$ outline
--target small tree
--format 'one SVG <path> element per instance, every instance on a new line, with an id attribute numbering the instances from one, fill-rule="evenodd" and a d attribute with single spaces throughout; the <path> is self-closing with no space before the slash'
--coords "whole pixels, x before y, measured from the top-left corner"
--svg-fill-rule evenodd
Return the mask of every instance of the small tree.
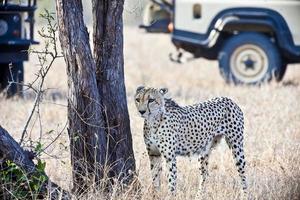
<path id="1" fill-rule="evenodd" d="M 92 0 L 93 14 L 93 31 L 94 57 L 89 42 L 89 35 L 83 19 L 83 12 L 81 0 L 56 0 L 56 6 L 60 37 L 60 41 L 67 66 L 69 93 L 68 104 L 69 135 L 71 143 L 71 159 L 73 167 L 73 175 L 74 189 L 79 192 L 83 192 L 89 186 L 90 181 L 98 183 L 106 176 L 110 178 L 114 178 L 123 183 L 128 183 L 132 179 L 132 175 L 131 171 L 135 171 L 135 162 L 132 147 L 132 142 L 124 81 L 123 52 L 123 24 L 122 17 L 124 0 Z"/>

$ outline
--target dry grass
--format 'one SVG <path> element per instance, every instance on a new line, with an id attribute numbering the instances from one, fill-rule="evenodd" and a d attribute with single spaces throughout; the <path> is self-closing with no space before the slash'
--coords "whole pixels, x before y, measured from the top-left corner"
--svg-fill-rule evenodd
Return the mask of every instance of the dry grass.
<path id="1" fill-rule="evenodd" d="M 218 72 L 217 63 L 201 59 L 182 65 L 171 63 L 168 58 L 168 53 L 174 50 L 168 35 L 156 35 L 146 34 L 134 28 L 125 27 L 125 71 L 128 101 L 136 162 L 140 180 L 143 187 L 142 199 L 152 199 L 152 193 L 148 190 L 151 183 L 148 160 L 142 136 L 142 119 L 137 115 L 133 101 L 133 93 L 138 85 L 145 85 L 157 87 L 169 87 L 170 95 L 180 104 L 189 104 L 201 101 L 216 96 L 227 96 L 235 100 L 244 111 L 246 120 L 245 141 L 245 146 L 250 193 L 253 199 L 300 199 L 300 89 L 300 65 L 289 66 L 283 82 L 257 87 L 237 87 L 226 85 Z M 57 60 L 47 79 L 46 86 L 53 89 L 49 90 L 47 98 L 41 106 L 42 126 L 42 132 L 54 130 L 52 134 L 45 134 L 43 142 L 47 144 L 64 126 L 66 122 L 66 106 L 67 81 L 64 60 Z M 239 199 L 240 184 L 238 175 L 234 166 L 231 154 L 224 142 L 213 152 L 209 162 L 210 175 L 208 179 L 206 199 Z M 71 168 L 69 158 L 69 152 L 64 147 L 69 145 L 66 130 L 63 135 L 47 152 L 58 157 L 43 156 L 47 163 L 47 174 L 56 182 L 66 188 L 70 188 L 71 178 Z M 0 97 L 0 124 L 13 134 L 14 138 L 19 139 L 20 134 L 30 110 L 33 100 L 30 94 L 24 99 L 7 100 Z M 180 158 L 178 162 L 179 177 L 178 182 L 178 194 L 177 199 L 192 199 L 196 193 L 199 175 L 197 158 Z M 34 74 L 38 68 L 36 58 L 31 57 L 31 61 L 25 64 L 25 79 L 28 83 L 34 78 Z M 38 136 L 40 131 L 38 121 L 31 132 L 33 138 Z M 166 196 L 167 192 L 165 175 L 164 175 L 161 196 Z M 99 194 L 91 194 L 85 199 L 100 199 Z M 133 199 L 125 195 L 114 199 Z"/>

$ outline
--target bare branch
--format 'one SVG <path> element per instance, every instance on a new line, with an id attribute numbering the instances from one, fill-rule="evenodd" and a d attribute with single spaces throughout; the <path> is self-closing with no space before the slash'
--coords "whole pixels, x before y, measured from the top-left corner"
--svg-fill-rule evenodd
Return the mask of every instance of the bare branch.
<path id="1" fill-rule="evenodd" d="M 34 102 L 30 113 L 25 123 L 21 136 L 19 143 L 21 146 L 27 133 L 28 127 L 35 113 L 37 113 L 40 118 L 39 111 L 39 105 L 42 99 L 45 89 L 44 88 L 44 84 L 46 77 L 54 62 L 58 58 L 63 56 L 58 55 L 57 41 L 57 37 L 56 33 L 58 29 L 57 23 L 53 23 L 54 19 L 53 14 L 46 10 L 45 9 L 45 13 L 41 14 L 41 17 L 47 21 L 47 27 L 46 25 L 47 33 L 44 27 L 38 32 L 41 37 L 45 39 L 45 46 L 43 51 L 34 50 L 33 48 L 28 51 L 37 55 L 39 62 L 40 68 L 38 72 L 36 79 L 32 83 L 28 84 L 24 84 L 28 89 L 32 89 L 36 94 Z M 35 88 L 32 86 L 39 80 L 38 86 Z M 48 63 L 47 58 L 50 57 L 50 61 Z M 50 49 L 49 44 L 53 47 Z M 42 136 L 40 132 L 40 134 L 40 139 Z M 41 127 L 41 121 L 40 123 L 40 129 Z"/>

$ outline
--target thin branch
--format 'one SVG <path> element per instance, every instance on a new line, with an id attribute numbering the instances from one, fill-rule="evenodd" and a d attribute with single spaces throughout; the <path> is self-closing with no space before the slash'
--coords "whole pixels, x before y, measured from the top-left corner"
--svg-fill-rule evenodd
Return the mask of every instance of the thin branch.
<path id="1" fill-rule="evenodd" d="M 68 122 L 66 122 L 63 128 L 59 133 L 54 139 L 55 140 L 53 140 L 42 150 L 41 151 L 41 152 L 45 152 L 45 150 L 49 148 L 53 143 L 57 141 L 57 140 L 62 134 L 65 129 L 66 129 Z"/>
<path id="2" fill-rule="evenodd" d="M 27 134 L 27 129 L 30 122 L 37 106 L 40 98 L 41 92 L 38 92 L 35 99 L 34 103 L 29 116 L 25 124 L 24 128 L 22 132 L 21 138 L 19 144 L 20 145 L 21 145 L 24 139 L 26 132 Z"/>
<path id="3" fill-rule="evenodd" d="M 24 84 L 28 89 L 32 89 L 35 92 L 36 96 L 30 113 L 25 123 L 21 136 L 19 144 L 22 145 L 24 138 L 27 133 L 27 130 L 32 118 L 36 111 L 37 110 L 38 117 L 40 117 L 39 109 L 39 105 L 41 101 L 43 95 L 45 91 L 43 88 L 46 76 L 53 65 L 54 61 L 59 57 L 63 57 L 60 55 L 58 55 L 57 47 L 57 43 L 56 41 L 57 39 L 56 32 L 58 29 L 57 23 L 53 24 L 54 17 L 52 15 L 49 11 L 45 10 L 45 13 L 40 16 L 45 19 L 46 19 L 47 23 L 47 25 L 48 33 L 45 33 L 45 29 L 43 28 L 38 32 L 42 38 L 47 39 L 45 42 L 45 47 L 44 51 L 30 50 L 28 51 L 35 54 L 37 54 L 39 62 L 39 64 L 41 67 L 37 74 L 35 75 L 37 76 L 33 83 L 29 84 Z M 41 80 L 40 81 L 38 85 L 37 88 L 34 88 L 33 85 L 37 80 Z M 47 58 L 49 55 L 51 59 L 49 63 L 47 65 Z M 49 47 L 50 43 L 52 46 L 52 51 L 49 51 Z M 40 140 L 42 136 L 41 134 L 42 130 L 40 130 Z M 40 126 L 41 129 L 41 122 L 39 118 Z"/>

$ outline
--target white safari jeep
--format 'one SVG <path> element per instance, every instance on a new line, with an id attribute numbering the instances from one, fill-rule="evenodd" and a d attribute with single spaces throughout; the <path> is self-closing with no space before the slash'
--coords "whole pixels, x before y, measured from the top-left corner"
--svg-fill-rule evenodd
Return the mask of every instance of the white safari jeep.
<path id="1" fill-rule="evenodd" d="M 175 60 L 181 62 L 182 51 L 190 52 L 195 58 L 202 57 L 213 60 L 218 59 L 220 71 L 226 81 L 236 84 L 255 84 L 272 80 L 280 81 L 283 77 L 286 70 L 287 64 L 300 62 L 300 0 L 190 0 L 153 0 L 145 7 L 144 18 L 144 23 L 141 27 L 146 29 L 149 32 L 169 32 L 172 37 L 172 41 L 179 51 Z"/>

